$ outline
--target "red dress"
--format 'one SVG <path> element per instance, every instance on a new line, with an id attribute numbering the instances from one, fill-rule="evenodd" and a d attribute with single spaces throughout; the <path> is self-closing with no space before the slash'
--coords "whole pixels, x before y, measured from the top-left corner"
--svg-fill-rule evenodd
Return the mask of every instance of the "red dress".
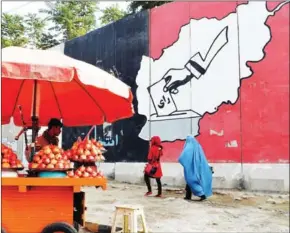
<path id="1" fill-rule="evenodd" d="M 149 162 L 152 166 L 156 166 L 157 168 L 157 170 L 155 174 L 151 176 L 154 178 L 161 178 L 163 175 L 160 160 L 160 158 L 163 154 L 163 149 L 162 147 L 160 138 L 157 136 L 153 136 L 151 140 L 151 145 L 148 156 L 148 164 Z"/>

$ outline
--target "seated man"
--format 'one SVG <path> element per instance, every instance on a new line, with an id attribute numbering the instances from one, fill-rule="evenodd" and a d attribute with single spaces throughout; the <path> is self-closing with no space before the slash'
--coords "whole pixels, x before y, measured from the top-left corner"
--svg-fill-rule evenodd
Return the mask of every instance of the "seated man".
<path id="1" fill-rule="evenodd" d="M 60 135 L 61 131 L 61 129 L 63 125 L 59 119 L 53 118 L 49 121 L 48 125 L 48 129 L 44 131 L 42 135 L 36 138 L 35 145 L 36 152 L 37 151 L 41 150 L 44 146 L 52 144 L 58 146 L 59 141 L 58 136 Z M 26 159 L 29 161 L 31 146 L 25 151 Z"/>

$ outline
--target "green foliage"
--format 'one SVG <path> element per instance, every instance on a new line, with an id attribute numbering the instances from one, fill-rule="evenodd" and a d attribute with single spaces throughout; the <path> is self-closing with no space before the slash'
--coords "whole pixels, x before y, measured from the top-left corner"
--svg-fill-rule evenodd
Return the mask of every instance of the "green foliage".
<path id="1" fill-rule="evenodd" d="M 1 27 L 2 35 L 1 42 L 2 48 L 12 46 L 18 46 L 22 47 L 28 43 L 28 39 L 25 35 L 25 27 L 24 18 L 18 15 L 13 15 L 5 13 L 3 13 L 2 16 L 2 23 Z"/>
<path id="2" fill-rule="evenodd" d="M 130 13 L 135 13 L 144 10 L 150 9 L 155 7 L 160 6 L 167 3 L 171 2 L 173 1 L 132 1 L 129 5 L 129 9 Z"/>
<path id="3" fill-rule="evenodd" d="M 55 25 L 51 30 L 55 30 L 59 35 L 63 35 L 63 40 L 70 40 L 76 37 L 82 36 L 91 30 L 95 28 L 95 13 L 97 9 L 97 1 L 61 1 L 59 0 L 54 3 L 55 4 L 50 6 L 48 10 L 42 10 L 40 11 L 49 15 L 48 20 L 52 21 Z"/>
<path id="4" fill-rule="evenodd" d="M 97 5 L 97 1 L 64 1 L 59 0 L 55 1 L 50 1 L 46 2 L 48 9 L 41 9 L 39 13 L 45 13 L 46 19 L 40 18 L 38 14 L 28 14 L 23 17 L 19 15 L 15 14 L 2 13 L 2 47 L 15 46 L 24 47 L 28 46 L 41 49 L 47 49 L 68 40 L 84 35 L 88 32 L 96 28 L 95 21 L 96 23 L 95 14 L 98 9 Z M 119 8 L 119 7 L 116 3 L 115 5 L 108 7 L 102 11 L 103 15 L 99 18 L 102 25 L 108 24 L 124 17 L 127 13 Z M 137 11 L 137 9 L 148 9 L 168 2 L 157 2 L 152 1 L 145 2 L 133 1 L 130 5 L 131 13 Z"/>
<path id="5" fill-rule="evenodd" d="M 59 40 L 55 39 L 56 38 L 55 35 L 54 35 L 49 32 L 47 33 L 42 33 L 41 39 L 40 40 L 36 46 L 37 48 L 45 50 L 52 47 L 57 45 L 61 43 Z"/>
<path id="6" fill-rule="evenodd" d="M 118 5 L 119 4 L 115 4 L 115 5 L 108 7 L 102 11 L 103 15 L 100 18 L 101 24 L 104 25 L 105 25 L 118 20 L 126 16 L 126 12 L 120 9 Z"/>
<path id="7" fill-rule="evenodd" d="M 37 18 L 37 14 L 30 14 L 30 13 L 25 17 L 26 29 L 27 35 L 29 39 L 29 44 L 37 48 L 41 48 L 41 42 L 43 39 L 43 34 L 44 28 L 46 24 L 45 21 L 38 17 Z"/>

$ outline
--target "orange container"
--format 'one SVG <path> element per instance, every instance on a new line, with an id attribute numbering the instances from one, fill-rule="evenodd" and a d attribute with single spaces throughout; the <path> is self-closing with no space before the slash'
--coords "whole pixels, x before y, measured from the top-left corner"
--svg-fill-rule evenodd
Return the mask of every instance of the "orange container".
<path id="1" fill-rule="evenodd" d="M 99 186 L 106 190 L 106 178 L 30 178 L 20 177 L 18 178 L 2 178 L 2 226 L 6 231 L 8 233 L 40 233 L 46 226 L 56 222 L 64 222 L 73 226 L 74 220 L 74 204 L 76 193 L 81 193 L 81 186 Z M 84 200 L 77 199 L 78 202 L 84 202 Z M 84 205 L 84 203 L 78 203 L 78 205 Z M 83 221 L 84 223 L 84 215 L 82 214 Z"/>

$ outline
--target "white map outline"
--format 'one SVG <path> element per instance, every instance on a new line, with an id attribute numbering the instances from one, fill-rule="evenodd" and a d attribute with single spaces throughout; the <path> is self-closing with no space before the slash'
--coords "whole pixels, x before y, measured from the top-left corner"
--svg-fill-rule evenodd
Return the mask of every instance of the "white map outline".
<path id="1" fill-rule="evenodd" d="M 217 111 L 219 106 L 224 103 L 231 104 L 235 104 L 239 97 L 239 90 L 242 79 L 251 77 L 253 73 L 247 62 L 261 62 L 265 57 L 265 47 L 271 40 L 271 31 L 269 27 L 266 23 L 268 17 L 272 16 L 290 1 L 289 0 L 279 4 L 274 10 L 270 11 L 267 8 L 266 2 L 250 2 L 238 5 L 235 12 L 230 13 L 221 20 L 204 18 L 197 20 L 191 19 L 189 24 L 182 26 L 180 31 L 178 40 L 168 47 L 164 49 L 162 54 L 157 60 L 144 56 L 142 57 L 141 66 L 136 79 L 137 89 L 136 94 L 138 101 L 138 113 L 146 116 L 147 120 L 139 135 L 141 139 L 149 140 L 150 136 L 159 135 L 163 141 L 174 141 L 179 139 L 184 140 L 188 134 L 199 135 L 199 120 L 203 117 L 188 119 L 175 119 L 168 117 L 161 121 L 155 121 L 149 116 L 155 113 L 147 89 L 151 83 L 158 81 L 163 76 L 165 71 L 171 68 L 179 67 L 194 54 L 199 50 L 207 50 L 209 38 L 224 27 L 228 25 L 230 33 L 229 38 L 232 43 L 231 50 L 221 52 L 220 59 L 220 64 L 213 64 L 212 73 L 209 69 L 208 75 L 198 81 L 192 80 L 188 86 L 183 88 L 182 95 L 174 97 L 174 101 L 179 105 L 178 109 L 189 109 L 198 113 L 203 116 L 207 113 L 213 114 Z M 193 36 L 188 40 L 189 36 L 202 31 L 203 37 L 197 38 Z M 223 73 L 226 66 L 226 60 L 232 73 Z M 191 53 L 187 52 L 189 47 Z M 191 101 L 184 101 L 189 98 Z M 194 47 L 198 43 L 198 48 Z M 210 88 L 211 84 L 215 88 Z M 207 95 L 202 91 L 207 91 Z M 218 78 L 213 79 L 214 75 Z"/>

